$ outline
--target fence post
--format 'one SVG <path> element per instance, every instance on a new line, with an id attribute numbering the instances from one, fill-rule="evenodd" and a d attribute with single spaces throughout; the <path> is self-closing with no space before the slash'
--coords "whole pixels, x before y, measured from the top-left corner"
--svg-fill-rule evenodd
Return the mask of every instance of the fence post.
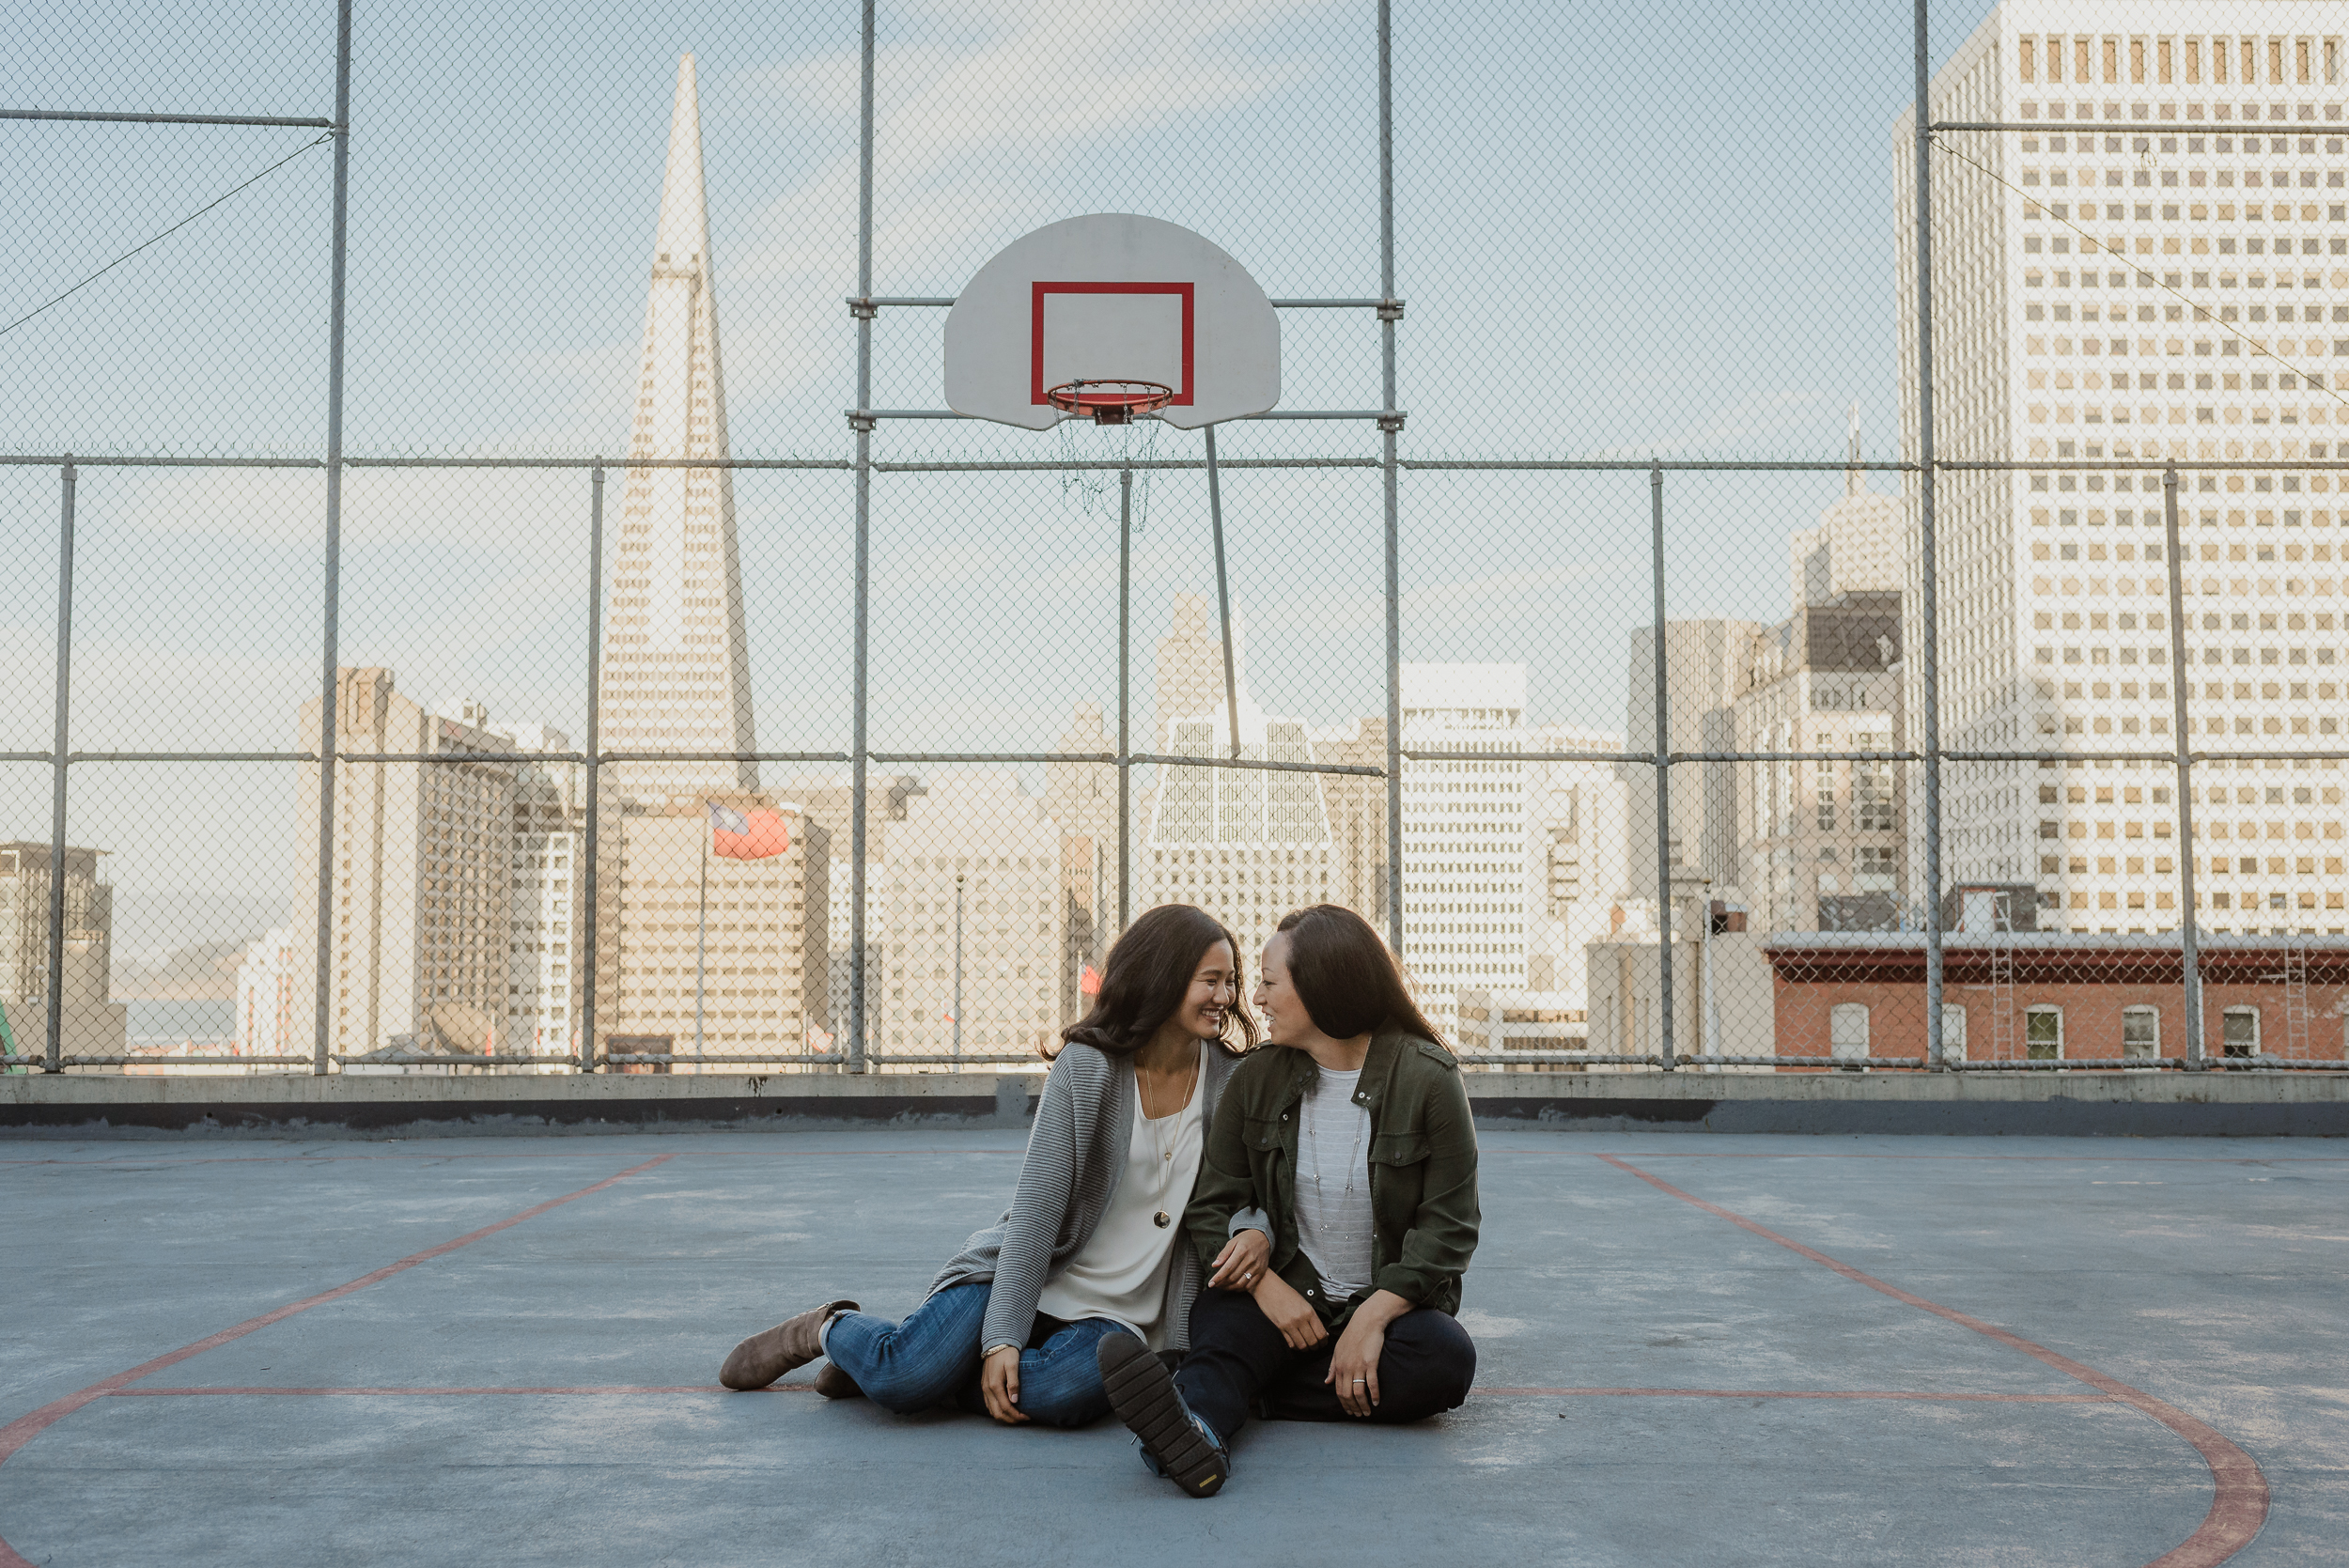
<path id="1" fill-rule="evenodd" d="M 334 852 L 335 836 L 341 483 L 347 259 L 347 222 L 352 0 L 338 0 L 333 189 L 327 422 L 325 465 L 324 612 L 319 750 L 316 1018 L 312 1072 L 322 1077 L 331 1070 Z"/>
<path id="2" fill-rule="evenodd" d="M 874 423 L 870 413 L 871 380 L 872 277 L 875 111 L 876 0 L 863 0 L 862 28 L 861 156 L 857 325 L 857 411 L 851 420 L 855 432 L 854 649 L 849 962 L 850 968 L 848 1069 L 854 1074 L 867 1071 L 866 1006 L 867 768 L 870 444 Z"/>
<path id="3" fill-rule="evenodd" d="M 1389 944 L 1398 962 L 1404 958 L 1404 874 L 1401 816 L 1402 788 L 1399 594 L 1399 502 L 1397 447 L 1401 423 L 1397 420 L 1396 327 L 1400 313 L 1395 302 L 1391 0 L 1378 0 L 1377 19 L 1381 303 L 1377 310 L 1381 333 L 1382 398 L 1381 412 L 1387 675 L 1388 694 L 1385 758 L 1387 855 L 1385 896 Z"/>
<path id="4" fill-rule="evenodd" d="M 1117 756 L 1118 779 L 1118 865 L 1117 932 L 1122 934 L 1130 921 L 1132 840 L 1131 820 L 1131 769 L 1129 734 L 1130 702 L 1130 629 L 1132 470 L 1127 468 L 1120 473 L 1120 545 Z"/>
<path id="5" fill-rule="evenodd" d="M 1236 661 L 1220 492 L 1220 476 L 1215 427 L 1211 424 L 1205 428 L 1205 457 L 1210 512 L 1222 649 L 1222 666 L 1227 709 L 1227 724 L 1232 760 L 1240 761 L 1242 745 L 1237 704 Z"/>
<path id="6" fill-rule="evenodd" d="M 1915 658 L 1920 664 L 1924 779 L 1925 974 L 1925 1023 L 1928 1070 L 1945 1069 L 1941 1012 L 1944 982 L 1944 937 L 1940 919 L 1941 853 L 1940 763 L 1937 663 L 1937 549 L 1936 541 L 1936 457 L 1933 366 L 1932 225 L 1931 222 L 1928 0 L 1914 0 L 1914 111 L 1916 121 L 1917 241 L 1920 427 L 1920 649 L 1904 650 L 1904 658 Z"/>
<path id="7" fill-rule="evenodd" d="M 2189 1072 L 2204 1067 L 2204 1026 L 2199 962 L 2199 944 L 2189 723 L 2187 699 L 2177 469 L 2171 463 L 2164 472 L 2165 530 L 2172 697 L 2172 718 L 2182 871 L 2181 954 L 2186 1039 L 2185 1061 Z"/>
<path id="8" fill-rule="evenodd" d="M 47 970 L 44 1072 L 62 1073 L 62 1017 L 71 629 L 77 472 L 69 455 L 61 469 L 61 488 L 57 618 L 56 622 L 53 748 L 53 815 L 48 898 Z"/>
<path id="9" fill-rule="evenodd" d="M 1650 466 L 1654 625 L 1655 784 L 1657 795 L 1657 921 L 1659 965 L 1659 1036 L 1661 1065 L 1668 1072 L 1675 1069 L 1672 938 L 1668 662 L 1664 557 L 1663 477 L 1660 463 Z"/>
<path id="10" fill-rule="evenodd" d="M 600 700 L 600 653 L 605 472 L 599 458 L 591 473 L 589 693 L 584 753 L 586 758 L 584 816 L 581 859 L 581 916 L 585 934 L 582 948 L 583 1000 L 576 1071 L 594 1072 L 595 1049 L 597 964 L 599 935 L 598 867 L 600 761 L 599 726 Z"/>

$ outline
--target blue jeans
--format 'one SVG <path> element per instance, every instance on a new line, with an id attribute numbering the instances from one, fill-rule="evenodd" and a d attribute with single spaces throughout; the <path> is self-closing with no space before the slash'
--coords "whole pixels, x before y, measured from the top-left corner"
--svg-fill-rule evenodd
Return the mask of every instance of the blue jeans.
<path id="1" fill-rule="evenodd" d="M 977 1385 L 982 1358 L 979 1342 L 991 1288 L 988 1283 L 969 1283 L 938 1291 L 898 1324 L 857 1312 L 834 1318 L 826 1336 L 827 1358 L 856 1381 L 868 1399 L 895 1414 L 911 1414 L 951 1402 L 973 1413 L 985 1411 Z M 1099 1373 L 1095 1348 L 1102 1338 L 1125 1329 L 1108 1320 L 1089 1318 L 1071 1324 L 1039 1313 L 1028 1346 L 1020 1353 L 1019 1407 L 1034 1422 L 1066 1428 L 1084 1426 L 1107 1414 L 1111 1407 Z"/>

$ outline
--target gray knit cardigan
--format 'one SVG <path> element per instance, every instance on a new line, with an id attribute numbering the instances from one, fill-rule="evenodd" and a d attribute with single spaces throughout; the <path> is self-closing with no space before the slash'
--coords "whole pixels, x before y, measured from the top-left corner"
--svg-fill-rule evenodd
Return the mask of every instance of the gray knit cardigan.
<path id="1" fill-rule="evenodd" d="M 929 1293 L 973 1282 L 992 1283 L 980 1343 L 982 1347 L 1027 1345 L 1043 1287 L 1085 1247 L 1113 1196 L 1130 1150 L 1137 1088 L 1133 1060 L 1074 1042 L 1066 1046 L 1048 1074 L 1011 1206 L 994 1226 L 976 1232 L 933 1281 Z M 1188 1349 L 1189 1308 L 1203 1281 L 1200 1262 L 1179 1223 L 1161 1318 L 1175 1349 Z M 1199 1088 L 1205 1126 L 1212 1126 L 1221 1094 L 1239 1059 L 1219 1048 L 1206 1050 Z M 1247 1210 L 1234 1217 L 1230 1230 L 1270 1228 L 1261 1214 Z"/>

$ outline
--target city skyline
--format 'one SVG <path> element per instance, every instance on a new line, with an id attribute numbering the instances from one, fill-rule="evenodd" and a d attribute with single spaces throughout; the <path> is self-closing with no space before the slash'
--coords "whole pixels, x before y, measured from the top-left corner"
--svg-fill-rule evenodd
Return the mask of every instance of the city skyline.
<path id="1" fill-rule="evenodd" d="M 2227 367 L 2293 351 L 2280 333 L 2329 316 L 2344 288 L 2325 175 L 2335 69 L 2328 41 L 2220 32 L 2244 8 L 2172 4 L 2148 14 L 2173 32 L 2080 35 L 2077 8 L 2034 2 L 1996 10 L 1937 78 L 1955 105 L 2048 127 L 2001 143 L 2008 185 L 1939 181 L 1947 230 L 1983 237 L 1943 268 L 1944 436 L 2048 465 L 2009 476 L 1950 475 L 1941 490 L 1943 745 L 1960 751 L 2169 746 L 2168 627 L 2147 495 L 2061 465 L 2108 458 L 2325 459 L 2330 373 Z M 1489 722 L 1504 745 L 1619 752 L 1620 840 L 1574 800 L 1537 809 L 1534 770 L 1503 773 L 1442 803 L 1497 805 L 1472 882 L 1447 889 L 1405 847 L 1406 910 L 1431 987 L 1571 994 L 1589 939 L 1545 928 L 1565 867 L 1584 901 L 1650 902 L 1659 858 L 1749 903 L 1763 930 L 1877 930 L 1908 924 L 1957 882 L 2032 896 L 2040 930 L 2126 934 L 2174 927 L 2178 859 L 2196 856 L 2213 929 L 2318 929 L 2341 902 L 2341 791 L 2320 767 L 2201 764 L 2200 832 L 2182 844 L 2161 759 L 2041 768 L 2027 760 L 1951 763 L 1943 887 L 1923 886 L 1916 766 L 1689 760 L 1672 769 L 1672 844 L 1660 846 L 1643 746 L 1655 727 L 1646 681 L 1659 636 L 1672 675 L 1672 750 L 1913 750 L 1921 742 L 1914 501 L 1867 489 L 1855 414 L 1845 495 L 1784 537 L 1787 598 L 1761 614 L 1672 614 L 1631 637 L 1622 732 L 1560 722 L 1535 693 L 1573 671 L 1585 706 L 1614 649 L 1568 660 L 1497 614 L 1476 626 L 1485 658 L 1409 661 L 1409 670 L 1517 669 L 1515 702 L 1404 704 L 1407 750 Z M 729 473 L 616 466 L 608 629 L 599 674 L 606 750 L 752 750 L 751 649 Z M 2205 745 L 2322 746 L 2337 640 L 2326 474 L 2189 475 L 2187 598 L 2194 674 Z M 393 1034 L 560 1039 L 576 947 L 560 929 L 575 808 L 555 779 L 551 831 L 474 862 L 435 850 L 436 811 L 466 833 L 511 800 L 525 768 L 467 756 L 417 798 L 420 921 L 366 960 L 424 988 L 400 1030 L 371 1001 L 360 1035 Z M 1111 936 L 1101 779 L 1078 763 L 1035 762 L 972 794 L 926 765 L 877 832 L 870 865 L 920 870 L 926 838 L 968 838 L 949 800 L 1034 802 L 1055 892 L 1017 895 L 1052 947 L 1003 1011 L 1025 1028 L 1060 1010 Z M 630 456 L 729 454 L 694 62 L 678 62 Z M 1384 804 L 1344 777 L 1173 769 L 1136 795 L 1136 863 L 1199 784 L 1219 842 L 1227 793 L 1242 816 L 1286 789 L 1309 820 L 1299 893 L 1328 888 L 1385 924 Z M 1329 691 L 1240 703 L 1241 740 L 1291 760 L 1383 765 L 1384 715 L 1333 681 Z M 755 763 L 620 764 L 606 777 L 610 863 L 631 864 L 628 836 L 675 835 L 686 801 L 755 789 Z M 1137 730 L 1170 753 L 1229 742 L 1221 642 L 1205 634 L 1204 599 L 1174 601 L 1186 664 L 1136 708 Z M 812 1037 L 838 1021 L 837 925 L 838 779 L 819 777 L 804 806 L 830 846 L 796 891 L 824 953 L 801 952 L 795 1029 Z M 1237 606 L 1274 629 L 1345 618 L 1306 593 L 1243 569 Z M 1036 680 L 1005 698 L 1032 713 L 1055 701 L 1107 749 L 1100 695 L 1039 659 Z M 2139 82 L 2148 116 L 2210 116 L 2180 147 L 2123 146 Z M 491 727 L 443 700 L 412 726 L 437 746 Z M 876 894 L 867 1003 L 917 958 L 885 952 Z M 1401 790 L 1407 841 L 1433 830 L 1424 763 Z M 2169 326 L 2167 290 L 2205 290 L 2214 323 Z M 1277 489 L 1252 497 L 1235 484 L 1235 517 L 1279 516 Z M 487 965 L 465 944 L 494 929 L 512 946 Z M 942 899 L 930 889 L 894 919 L 934 922 Z M 1896 204 L 1888 232 L 1912 245 L 1913 206 Z M 2084 177 L 2100 187 L 2094 216 L 2076 208 Z M 668 934 L 648 926 L 619 947 L 647 950 Z M 2205 197 L 2164 205 L 2169 179 Z M 1597 832 L 1570 859 L 1560 832 Z M 941 691 L 983 727 L 993 713 Z"/>

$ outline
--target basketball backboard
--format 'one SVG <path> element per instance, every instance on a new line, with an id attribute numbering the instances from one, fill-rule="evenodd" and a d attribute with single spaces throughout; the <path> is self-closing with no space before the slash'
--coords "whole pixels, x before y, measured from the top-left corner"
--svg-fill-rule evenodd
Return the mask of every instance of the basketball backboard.
<path id="1" fill-rule="evenodd" d="M 1263 411 L 1279 402 L 1279 323 L 1268 298 L 1235 259 L 1206 238 L 1177 225 L 1134 214 L 1097 214 L 1065 220 L 1021 237 L 984 265 L 959 295 L 944 327 L 944 393 L 948 405 L 961 414 L 1034 429 L 1050 428 L 1065 416 L 1045 396 L 1053 387 L 1081 380 L 1156 382 L 1174 391 L 1156 417 L 1179 428 L 1194 428 Z"/>

